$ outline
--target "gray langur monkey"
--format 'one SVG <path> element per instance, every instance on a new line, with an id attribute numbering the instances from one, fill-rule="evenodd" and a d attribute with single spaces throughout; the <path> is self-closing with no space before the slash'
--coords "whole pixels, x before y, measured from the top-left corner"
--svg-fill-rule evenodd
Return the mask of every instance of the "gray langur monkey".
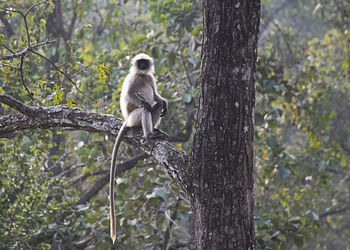
<path id="1" fill-rule="evenodd" d="M 154 75 L 154 63 L 152 58 L 145 54 L 142 53 L 135 56 L 131 61 L 131 65 L 130 72 L 125 79 L 122 86 L 120 101 L 121 110 L 124 118 L 124 122 L 116 138 L 113 150 L 110 172 L 110 187 L 109 191 L 110 199 L 110 235 L 114 244 L 116 237 L 116 223 L 114 205 L 114 181 L 116 169 L 116 163 L 117 153 L 121 142 L 125 134 L 126 127 L 137 127 L 142 126 L 144 136 L 146 139 L 157 138 L 164 138 L 168 136 L 165 133 L 157 129 L 160 120 L 167 112 L 167 101 L 158 94 Z"/>

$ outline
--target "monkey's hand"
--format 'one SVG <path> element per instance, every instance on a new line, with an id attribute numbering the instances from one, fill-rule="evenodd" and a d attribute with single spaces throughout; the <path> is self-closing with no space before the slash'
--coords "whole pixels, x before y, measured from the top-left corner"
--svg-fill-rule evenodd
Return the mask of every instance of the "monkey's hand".
<path id="1" fill-rule="evenodd" d="M 160 115 L 160 117 L 166 116 L 164 115 L 166 114 L 168 109 L 167 110 L 167 105 L 168 105 L 166 101 L 164 100 L 162 103 L 162 111 Z"/>
<path id="2" fill-rule="evenodd" d="M 150 104 L 144 101 L 143 101 L 141 105 L 141 107 L 145 108 L 147 111 L 151 112 L 152 110 L 152 108 Z"/>

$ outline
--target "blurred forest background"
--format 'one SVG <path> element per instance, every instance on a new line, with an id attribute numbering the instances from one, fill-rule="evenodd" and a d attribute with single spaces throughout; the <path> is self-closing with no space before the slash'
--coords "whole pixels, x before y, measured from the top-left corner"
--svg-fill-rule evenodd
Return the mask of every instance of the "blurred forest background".
<path id="1" fill-rule="evenodd" d="M 350 3 L 346 0 L 263 0 L 258 54 L 255 120 L 255 213 L 256 235 L 259 249 L 350 249 L 350 86 L 349 82 L 350 40 Z M 121 85 L 128 71 L 130 57 L 141 51 L 154 57 L 159 92 L 169 100 L 169 112 L 160 127 L 171 135 L 178 135 L 175 145 L 186 152 L 190 148 L 194 108 L 197 104 L 198 83 L 200 66 L 202 19 L 200 1 L 174 0 L 65 0 L 47 1 L 31 9 L 25 17 L 32 46 L 47 41 L 57 41 L 37 48 L 24 56 L 0 61 L 0 94 L 5 93 L 31 105 L 49 106 L 63 104 L 100 113 L 107 113 L 120 117 L 119 100 Z M 114 139 L 105 135 L 59 128 L 46 130 L 28 130 L 0 137 L 0 249 L 46 249 L 52 247 L 104 249 L 112 247 L 109 231 L 107 178 Z M 193 248 L 190 203 L 166 172 L 151 158 L 127 144 L 123 144 L 120 154 L 126 171 L 117 178 L 116 202 L 118 230 L 117 249 L 188 249 Z M 0 3 L 0 59 L 28 48 L 27 31 L 22 13 L 3 10 L 18 10 L 25 14 L 37 1 L 6 0 Z M 13 112 L 8 106 L 0 104 L 0 116 Z"/>

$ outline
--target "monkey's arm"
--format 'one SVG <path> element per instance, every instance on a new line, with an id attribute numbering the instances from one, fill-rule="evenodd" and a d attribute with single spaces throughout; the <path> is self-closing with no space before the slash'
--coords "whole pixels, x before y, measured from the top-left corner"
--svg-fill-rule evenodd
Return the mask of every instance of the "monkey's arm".
<path id="1" fill-rule="evenodd" d="M 167 108 L 168 104 L 166 100 L 157 93 L 157 91 L 155 91 L 154 94 L 156 102 L 160 103 L 162 106 L 162 111 L 160 115 L 162 117 L 166 114 L 168 109 Z"/>
<path id="2" fill-rule="evenodd" d="M 128 98 L 129 96 L 130 101 L 144 108 L 150 112 L 151 112 L 152 108 L 150 104 L 146 101 L 144 99 L 139 93 L 129 93 Z"/>

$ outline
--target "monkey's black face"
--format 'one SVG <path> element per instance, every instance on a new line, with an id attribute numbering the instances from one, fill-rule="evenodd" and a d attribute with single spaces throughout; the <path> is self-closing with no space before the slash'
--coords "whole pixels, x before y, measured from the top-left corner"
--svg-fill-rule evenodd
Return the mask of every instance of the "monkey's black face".
<path id="1" fill-rule="evenodd" d="M 149 68 L 150 64 L 149 60 L 145 59 L 139 59 L 141 60 L 137 60 L 137 68 L 141 70 L 145 70 Z"/>

